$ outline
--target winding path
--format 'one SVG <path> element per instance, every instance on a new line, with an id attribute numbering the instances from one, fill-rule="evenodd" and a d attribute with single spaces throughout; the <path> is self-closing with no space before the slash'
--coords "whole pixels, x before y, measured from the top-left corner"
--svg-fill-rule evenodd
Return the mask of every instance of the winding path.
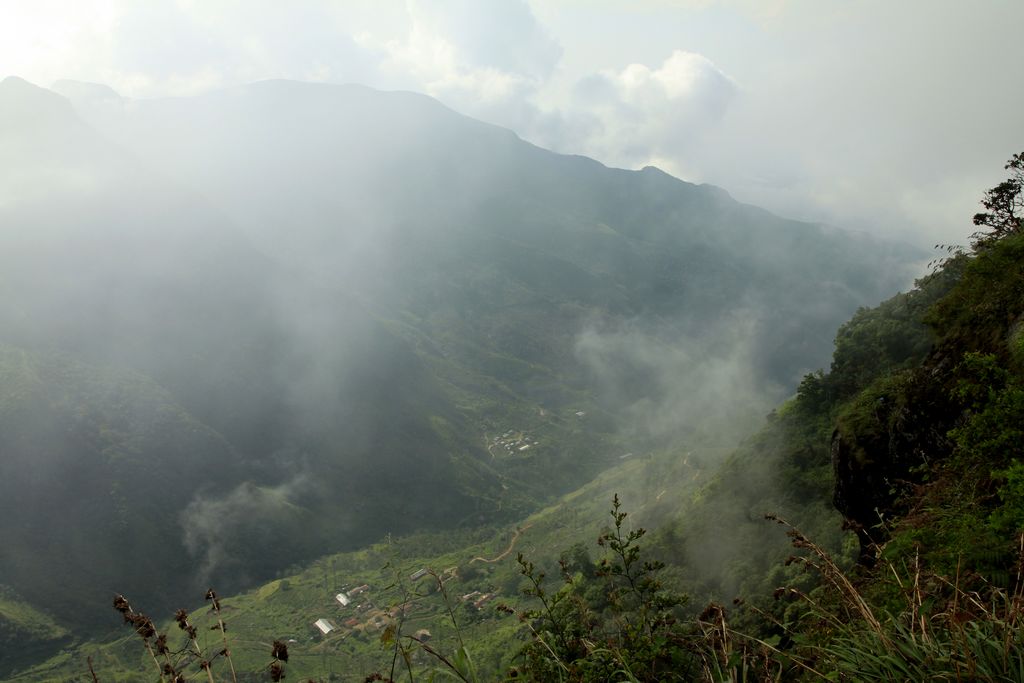
<path id="1" fill-rule="evenodd" d="M 486 563 L 495 563 L 503 559 L 511 553 L 521 534 L 531 527 L 533 523 L 529 523 L 521 528 L 517 527 L 512 537 L 509 545 L 507 549 L 493 559 L 488 559 L 478 556 L 471 559 L 470 563 L 478 561 Z"/>

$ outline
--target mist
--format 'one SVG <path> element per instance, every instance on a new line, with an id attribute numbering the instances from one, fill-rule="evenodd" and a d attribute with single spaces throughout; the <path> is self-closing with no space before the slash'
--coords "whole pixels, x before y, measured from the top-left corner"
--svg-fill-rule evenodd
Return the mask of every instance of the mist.
<path id="1" fill-rule="evenodd" d="M 260 574 L 247 566 L 229 566 L 247 556 L 265 556 L 279 552 L 282 545 L 291 545 L 288 534 L 299 532 L 309 521 L 304 519 L 302 498 L 313 493 L 313 483 L 307 475 L 299 474 L 292 479 L 274 487 L 259 487 L 251 482 L 244 482 L 222 495 L 209 494 L 198 495 L 189 502 L 180 515 L 184 546 L 195 562 L 197 587 L 215 584 L 214 577 L 222 578 L 229 570 L 242 577 L 240 583 L 244 585 Z"/>
<path id="2" fill-rule="evenodd" d="M 729 312 L 700 330 L 673 336 L 645 330 L 633 321 L 616 330 L 584 329 L 577 339 L 576 352 L 594 376 L 601 396 L 610 405 L 621 406 L 623 436 L 628 442 L 648 445 L 681 440 L 710 445 L 734 445 L 754 427 L 773 405 L 786 396 L 787 388 L 764 377 L 757 365 L 756 346 L 760 337 L 758 313 L 749 309 Z"/>
<path id="3" fill-rule="evenodd" d="M 517 597 L 514 544 L 554 569 L 560 553 L 607 524 L 607 499 L 619 493 L 679 589 L 722 602 L 777 579 L 784 534 L 766 531 L 764 512 L 789 516 L 836 553 L 849 551 L 830 503 L 831 460 L 821 414 L 798 413 L 802 379 L 831 365 L 838 326 L 914 284 L 940 244 L 964 243 L 982 191 L 999 181 L 1006 156 L 1019 149 L 1024 91 L 1011 87 L 1024 5 L 1005 3 L 696 0 L 680 2 L 423 1 L 262 3 L 99 0 L 44 2 L 0 4 L 0 555 L 0 678 L 119 628 L 109 597 L 123 593 L 155 615 L 192 604 L 211 586 L 227 597 L 313 570 L 324 601 L 268 592 L 297 624 L 335 600 L 338 561 L 381 578 L 415 556 L 419 566 L 447 552 L 478 592 Z M 902 333 L 923 349 L 930 340 L 900 300 L 866 328 L 865 336 Z M 295 633 L 298 649 L 324 634 Z"/>
<path id="4" fill-rule="evenodd" d="M 168 4 L 152 16 L 116 2 L 87 21 L 56 57 L 0 82 L 0 541 L 0 589 L 81 634 L 113 626 L 107 592 L 131 593 L 157 610 L 180 607 L 211 584 L 225 595 L 247 590 L 329 555 L 421 533 L 491 533 L 577 498 L 571 524 L 595 524 L 593 490 L 637 491 L 644 520 L 679 539 L 674 558 L 709 595 L 739 590 L 749 577 L 735 567 L 775 542 L 760 533 L 759 505 L 781 491 L 783 438 L 760 431 L 808 373 L 829 366 L 836 328 L 854 313 L 908 287 L 929 256 L 920 221 L 940 184 L 954 205 L 963 187 L 951 174 L 909 181 L 899 199 L 857 154 L 807 161 L 824 134 L 796 135 L 789 123 L 764 132 L 755 124 L 769 79 L 725 51 L 660 43 L 629 59 L 618 53 L 580 68 L 580 48 L 563 37 L 569 9 L 542 9 L 517 0 L 491 12 L 457 1 L 441 12 L 415 1 L 385 10 L 335 10 L 311 1 L 306 18 L 323 22 L 308 53 L 280 35 L 277 9 L 229 27 L 236 14 Z M 194 51 L 188 58 L 148 51 L 139 42 L 157 19 Z M 702 496 L 709 502 L 691 527 L 679 532 L 679 514 Z M 735 453 L 763 447 L 770 455 L 737 473 Z M 727 477 L 740 500 L 715 498 L 715 477 Z M 68 64 L 97 39 L 106 47 L 74 69 Z M 26 25 L 43 34 L 46 15 L 23 11 Z M 770 18 L 760 17 L 758 36 L 785 34 Z M 716 20 L 728 23 L 752 12 L 746 6 Z M 881 147 L 898 148 L 893 129 L 884 130 Z M 824 178 L 851 159 L 851 176 Z M 878 212 L 868 221 L 852 197 Z M 599 24 L 618 15 L 596 10 Z M 1004 142 L 1004 124 L 989 131 Z"/>
<path id="5" fill-rule="evenodd" d="M 1023 10 L 1011 3 L 904 2 L 897 8 L 877 0 L 852 6 L 794 0 L 769 4 L 729 0 L 673 3 L 532 3 L 518 0 L 480 9 L 473 1 L 336 3 L 307 0 L 298 8 L 260 7 L 259 12 L 230 1 L 204 6 L 163 1 L 150 8 L 127 2 L 38 3 L 1 9 L 0 60 L 7 72 L 46 86 L 65 78 L 106 84 L 136 99 L 194 95 L 273 77 L 425 92 L 465 114 L 512 129 L 535 144 L 564 153 L 583 154 L 632 170 L 654 164 L 683 179 L 725 186 L 740 199 L 792 217 L 907 239 L 923 246 L 963 241 L 963 218 L 977 208 L 976 188 L 992 186 L 1018 128 L 1014 113 L 1021 108 L 1021 93 L 1003 85 L 1012 75 L 1014 32 Z"/>
<path id="6" fill-rule="evenodd" d="M 271 80 L 188 97 L 136 100 L 101 85 L 62 81 L 53 92 L 12 77 L 0 87 L 2 134 L 3 345 L 51 357 L 68 357 L 115 386 L 122 371 L 144 376 L 178 422 L 126 431 L 113 421 L 122 409 L 79 389 L 68 411 L 42 410 L 71 436 L 51 454 L 51 478 L 64 467 L 92 467 L 121 491 L 161 491 L 160 508 L 116 501 L 87 517 L 76 560 L 130 572 L 128 557 L 96 556 L 101 539 L 117 528 L 159 567 L 144 594 L 159 588 L 161 605 L 206 580 L 235 591 L 313 557 L 419 529 L 507 523 L 587 481 L 628 451 L 736 444 L 807 372 L 827 365 L 833 331 L 857 306 L 877 301 L 908 281 L 922 252 L 893 242 L 879 259 L 876 240 L 783 218 L 735 201 L 720 188 L 685 183 L 655 168 L 627 171 L 534 147 L 507 130 L 468 118 L 421 94 Z M 217 436 L 182 466 L 157 446 L 189 423 Z M 33 468 L 35 444 L 29 437 L 8 443 L 7 468 Z M 29 600 L 55 590 L 56 576 L 16 573 Z M 530 433 L 529 448 L 494 452 L 494 433 Z M 174 484 L 144 475 L 153 466 L 175 471 Z M 83 619 L 94 613 L 85 592 L 72 603 Z M 41 509 L 32 522 L 44 529 L 57 521 Z M 110 454 L 134 452 L 131 464 Z"/>

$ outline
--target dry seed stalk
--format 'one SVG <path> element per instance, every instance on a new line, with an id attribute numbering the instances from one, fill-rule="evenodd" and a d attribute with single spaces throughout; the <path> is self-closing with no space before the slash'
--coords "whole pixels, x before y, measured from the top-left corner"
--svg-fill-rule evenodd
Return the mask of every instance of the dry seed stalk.
<path id="1" fill-rule="evenodd" d="M 223 646 L 221 653 L 227 660 L 231 674 L 231 679 L 233 683 L 237 683 L 237 678 L 231 657 L 226 635 L 226 626 L 223 620 L 220 606 L 220 602 L 214 590 L 211 587 L 207 592 L 205 598 L 211 602 L 211 608 L 216 614 L 218 624 L 216 628 L 220 630 Z"/>

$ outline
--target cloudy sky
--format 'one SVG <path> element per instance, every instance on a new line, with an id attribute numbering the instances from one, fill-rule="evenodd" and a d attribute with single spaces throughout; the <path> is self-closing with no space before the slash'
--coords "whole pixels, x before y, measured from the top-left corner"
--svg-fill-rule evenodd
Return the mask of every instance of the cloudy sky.
<path id="1" fill-rule="evenodd" d="M 610 165 L 635 169 L 651 163 L 687 180 L 719 184 L 738 198 L 789 216 L 928 242 L 965 242 L 981 191 L 1003 178 L 1002 164 L 1012 153 L 1024 150 L 1024 80 L 1019 55 L 1024 3 L 1015 0 L 435 0 L 0 0 L 0 78 L 15 74 L 45 87 L 61 77 L 106 83 L 127 96 L 143 98 L 191 94 L 265 78 L 364 83 L 378 88 L 422 91 L 469 115 L 510 128 L 529 141 L 561 152 L 585 154 Z"/>

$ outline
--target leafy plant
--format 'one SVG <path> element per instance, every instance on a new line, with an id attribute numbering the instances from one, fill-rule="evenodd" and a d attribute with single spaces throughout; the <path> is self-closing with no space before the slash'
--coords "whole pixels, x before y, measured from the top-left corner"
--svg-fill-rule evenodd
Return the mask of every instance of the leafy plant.
<path id="1" fill-rule="evenodd" d="M 598 536 L 597 544 L 607 552 L 593 567 L 593 578 L 578 570 L 581 564 L 579 553 L 573 553 L 574 563 L 570 563 L 565 556 L 559 561 L 562 587 L 553 591 L 546 586 L 544 573 L 520 554 L 518 560 L 521 572 L 530 584 L 523 593 L 539 603 L 537 607 L 519 612 L 519 618 L 528 624 L 533 640 L 523 651 L 524 665 L 519 672 L 530 680 L 600 681 L 659 681 L 686 680 L 697 668 L 697 659 L 691 649 L 695 635 L 679 619 L 678 608 L 685 604 L 686 597 L 667 590 L 658 577 L 665 564 L 643 558 L 639 542 L 647 532 L 642 528 L 628 529 L 625 525 L 627 515 L 615 494 L 610 513 L 613 524 Z"/>

